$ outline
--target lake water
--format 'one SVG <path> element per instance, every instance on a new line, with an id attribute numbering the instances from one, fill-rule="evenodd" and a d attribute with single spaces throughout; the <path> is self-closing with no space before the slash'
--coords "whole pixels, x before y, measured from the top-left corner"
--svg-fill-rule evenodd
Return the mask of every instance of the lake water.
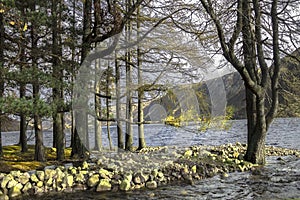
<path id="1" fill-rule="evenodd" d="M 300 160 L 293 157 L 284 157 L 282 161 L 276 157 L 268 157 L 266 166 L 262 168 L 259 174 L 254 174 L 250 172 L 236 173 L 231 173 L 228 178 L 223 179 L 219 176 L 199 181 L 194 185 L 176 185 L 161 187 L 155 190 L 145 190 L 129 192 L 109 193 L 79 192 L 67 194 L 53 194 L 43 196 L 43 199 L 119 199 L 180 199 L 251 199 L 289 199 L 300 198 Z M 236 120 L 231 122 L 231 127 L 228 131 L 216 130 L 209 130 L 203 133 L 196 134 L 192 131 L 186 130 L 189 127 L 183 128 L 177 128 L 161 125 L 149 125 L 145 127 L 145 134 L 147 145 L 152 146 L 161 145 L 176 146 L 205 145 L 218 145 L 237 142 L 246 143 L 246 120 Z M 270 128 L 267 137 L 266 143 L 273 146 L 300 149 L 300 118 L 286 118 L 282 119 L 276 119 Z M 4 133 L 2 137 L 4 145 L 13 144 L 17 143 L 18 137 L 16 133 Z M 45 132 L 44 137 L 46 146 L 51 146 L 52 140 L 51 132 Z M 116 138 L 116 134 L 115 127 L 111 127 L 112 138 Z M 108 144 L 106 138 L 103 138 L 103 143 Z M 67 144 L 69 144 L 69 134 L 67 134 Z M 89 142 L 93 145 L 93 139 Z M 137 127 L 133 128 L 136 132 Z M 103 134 L 106 134 L 104 128 Z"/>

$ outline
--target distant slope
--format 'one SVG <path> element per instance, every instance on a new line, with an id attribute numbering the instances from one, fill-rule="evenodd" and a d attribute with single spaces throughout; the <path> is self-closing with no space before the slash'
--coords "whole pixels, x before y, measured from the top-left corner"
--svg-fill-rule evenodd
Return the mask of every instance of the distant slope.
<path id="1" fill-rule="evenodd" d="M 291 55 L 286 57 L 281 60 L 282 67 L 279 82 L 280 83 L 279 90 L 279 106 L 278 117 L 300 117 L 300 48 Z M 145 109 L 146 120 L 151 120 L 149 116 L 153 115 L 154 109 L 155 106 L 159 111 L 164 110 L 164 114 L 156 118 L 161 118 L 166 115 L 170 115 L 179 116 L 182 111 L 180 107 L 180 99 L 174 94 L 186 89 L 187 88 L 192 88 L 197 96 L 197 100 L 199 104 L 200 114 L 210 114 L 212 106 L 210 99 L 210 94 L 206 83 L 201 83 L 197 84 L 189 85 L 174 88 L 166 95 L 157 100 L 152 101 Z M 226 93 L 227 105 L 234 108 L 234 119 L 242 119 L 246 118 L 245 86 L 239 73 L 235 72 L 234 73 L 228 74 L 222 77 L 223 82 Z M 189 109 L 193 109 L 192 104 Z M 268 97 L 271 96 L 269 91 Z M 268 106 L 268 101 L 265 105 Z"/>

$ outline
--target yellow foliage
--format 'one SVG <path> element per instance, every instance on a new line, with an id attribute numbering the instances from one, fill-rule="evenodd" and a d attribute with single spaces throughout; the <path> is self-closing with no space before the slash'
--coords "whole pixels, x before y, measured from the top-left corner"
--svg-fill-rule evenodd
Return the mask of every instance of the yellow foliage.
<path id="1" fill-rule="evenodd" d="M 27 29 L 27 23 L 25 23 L 23 29 L 24 33 Z"/>
<path id="2" fill-rule="evenodd" d="M 14 21 L 10 21 L 9 24 L 13 26 L 15 25 L 15 22 Z"/>

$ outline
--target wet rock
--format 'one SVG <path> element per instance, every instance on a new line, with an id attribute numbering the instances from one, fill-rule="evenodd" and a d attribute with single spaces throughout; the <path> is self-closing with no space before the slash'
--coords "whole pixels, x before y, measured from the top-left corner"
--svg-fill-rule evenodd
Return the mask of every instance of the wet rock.
<path id="1" fill-rule="evenodd" d="M 8 182 L 12 180 L 13 180 L 13 176 L 10 174 L 9 174 L 3 178 L 1 184 L 1 188 L 4 189 L 6 188 Z"/>
<path id="2" fill-rule="evenodd" d="M 185 151 L 183 155 L 185 156 L 183 157 L 187 157 L 187 158 L 192 156 L 193 155 L 193 151 L 192 150 L 188 150 L 186 151 Z"/>
<path id="3" fill-rule="evenodd" d="M 72 175 L 68 175 L 64 177 L 66 177 L 65 183 L 66 182 L 67 187 L 72 187 L 72 186 L 74 182 L 74 177 Z"/>
<path id="4" fill-rule="evenodd" d="M 81 183 L 85 182 L 85 177 L 83 173 L 79 172 L 80 173 L 76 174 L 75 179 L 76 182 Z"/>
<path id="5" fill-rule="evenodd" d="M 10 174 L 14 177 L 19 177 L 22 173 L 18 170 L 16 171 L 11 171 Z"/>
<path id="6" fill-rule="evenodd" d="M 52 186 L 53 182 L 53 178 L 51 176 L 45 183 L 45 185 L 49 187 Z"/>
<path id="7" fill-rule="evenodd" d="M 19 196 L 22 194 L 21 190 L 23 187 L 24 186 L 20 183 L 19 183 L 15 185 L 9 190 L 9 197 L 12 198 Z"/>
<path id="8" fill-rule="evenodd" d="M 24 185 L 29 181 L 30 177 L 30 175 L 26 172 L 24 173 L 23 174 L 19 176 L 18 181 L 23 185 Z"/>
<path id="9" fill-rule="evenodd" d="M 9 189 L 17 185 L 19 183 L 15 180 L 13 179 L 11 180 L 7 183 L 6 189 L 7 188 Z"/>
<path id="10" fill-rule="evenodd" d="M 227 173 L 222 173 L 221 176 L 222 179 L 228 178 L 229 176 L 229 174 Z"/>
<path id="11" fill-rule="evenodd" d="M 45 179 L 48 180 L 49 178 L 53 178 L 54 174 L 55 174 L 55 170 L 50 168 L 46 168 L 45 171 Z"/>
<path id="12" fill-rule="evenodd" d="M 82 191 L 87 189 L 85 185 L 80 183 L 76 183 L 73 187 L 73 190 L 76 191 Z"/>
<path id="13" fill-rule="evenodd" d="M 96 189 L 97 192 L 106 191 L 110 191 L 112 187 L 111 182 L 110 184 L 109 180 L 105 179 L 101 179 Z"/>
<path id="14" fill-rule="evenodd" d="M 43 181 L 38 181 L 36 185 L 36 186 L 40 188 L 43 187 L 44 184 Z"/>
<path id="15" fill-rule="evenodd" d="M 45 177 L 45 172 L 43 171 L 37 171 L 36 174 L 38 178 L 40 181 L 44 181 Z"/>
<path id="16" fill-rule="evenodd" d="M 120 190 L 125 191 L 126 191 L 130 190 L 131 186 L 131 184 L 129 180 L 126 179 L 122 181 L 120 185 Z"/>
<path id="17" fill-rule="evenodd" d="M 31 183 L 29 182 L 27 182 L 24 186 L 22 190 L 22 192 L 26 193 L 33 188 Z"/>
<path id="18" fill-rule="evenodd" d="M 197 172 L 197 166 L 195 164 L 193 167 L 192 165 L 191 172 L 194 174 L 198 173 Z"/>
<path id="19" fill-rule="evenodd" d="M 146 187 L 150 189 L 154 189 L 157 188 L 157 182 L 155 181 L 149 181 L 146 183 Z"/>
<path id="20" fill-rule="evenodd" d="M 89 164 L 85 161 L 84 161 L 81 168 L 83 170 L 85 170 L 89 168 Z"/>
<path id="21" fill-rule="evenodd" d="M 99 174 L 95 174 L 90 177 L 89 178 L 87 182 L 88 187 L 92 187 L 96 186 L 99 182 Z"/>
<path id="22" fill-rule="evenodd" d="M 152 170 L 151 175 L 154 177 L 152 178 L 156 178 L 158 174 L 158 170 L 157 169 L 153 169 L 155 170 Z"/>
<path id="23" fill-rule="evenodd" d="M 131 173 L 127 173 L 124 175 L 124 179 L 129 181 L 130 183 L 132 180 L 132 174 Z"/>
<path id="24" fill-rule="evenodd" d="M 104 179 L 107 179 L 112 177 L 112 173 L 105 169 L 101 168 L 99 171 L 100 177 Z"/>

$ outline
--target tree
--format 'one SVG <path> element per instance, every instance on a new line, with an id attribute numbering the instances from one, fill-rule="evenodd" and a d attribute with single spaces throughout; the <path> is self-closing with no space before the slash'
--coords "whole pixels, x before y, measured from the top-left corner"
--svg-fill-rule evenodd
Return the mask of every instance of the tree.
<path id="1" fill-rule="evenodd" d="M 4 70 L 4 32 L 5 34 L 4 25 L 3 13 L 4 12 L 0 11 L 0 98 L 3 98 L 4 88 L 4 76 L 3 78 Z M 0 110 L 0 155 L 1 157 L 3 152 L 2 147 L 2 119 L 3 115 L 2 114 L 2 110 Z M 4 9 L 1 7 L 3 6 L 1 2 L 0 5 L 0 10 Z"/>
<path id="2" fill-rule="evenodd" d="M 54 142 L 53 146 L 57 148 L 56 155 L 57 160 L 64 160 L 65 156 L 64 151 L 65 147 L 64 138 L 65 138 L 64 134 L 63 121 L 64 121 L 63 106 L 64 101 L 63 96 L 63 68 L 61 60 L 62 58 L 62 43 L 61 39 L 62 29 L 61 25 L 62 17 L 62 2 L 59 0 L 52 0 L 52 56 L 52 61 L 53 67 L 52 65 L 53 86 L 52 90 L 54 110 L 53 111 L 53 142 Z"/>
<path id="3" fill-rule="evenodd" d="M 38 22 L 34 19 L 32 18 L 31 24 L 32 23 L 30 31 L 31 41 L 31 45 L 32 49 L 31 54 L 33 72 L 33 79 L 32 83 L 33 91 L 33 102 L 36 106 L 33 111 L 34 124 L 35 138 L 35 153 L 34 160 L 43 162 L 46 160 L 45 155 L 45 148 L 43 142 L 42 121 L 40 111 L 37 106 L 40 104 L 40 86 L 41 88 L 39 72 L 40 72 L 38 65 L 38 58 L 36 54 L 33 52 L 38 50 L 38 42 L 37 35 L 36 31 L 38 27 Z M 30 7 L 31 11 L 33 14 L 33 16 L 36 10 L 36 5 L 34 2 Z"/>
<path id="4" fill-rule="evenodd" d="M 281 2 L 277 0 L 267 1 L 251 0 L 240 0 L 232 2 L 226 2 L 206 0 L 199 0 L 206 13 L 205 17 L 206 21 L 202 21 L 202 25 L 209 29 L 209 25 L 213 25 L 213 29 L 207 30 L 203 29 L 203 32 L 198 33 L 198 38 L 209 35 L 211 30 L 215 30 L 217 35 L 210 38 L 217 38 L 223 55 L 230 64 L 239 72 L 243 79 L 246 90 L 247 117 L 248 135 L 247 148 L 245 160 L 255 163 L 261 164 L 265 164 L 265 141 L 267 132 L 269 127 L 277 113 L 278 105 L 278 81 L 280 70 L 280 58 L 281 52 L 285 52 L 285 49 L 280 48 L 285 46 L 284 41 L 280 39 L 284 37 L 284 26 L 280 26 L 280 20 L 289 17 L 290 22 L 294 22 L 293 15 L 286 15 L 287 10 L 295 1 Z M 270 106 L 266 107 L 266 96 L 268 87 L 271 91 Z M 291 31 L 294 27 L 290 24 L 284 24 Z M 290 32 L 289 40 L 292 40 L 292 36 L 296 32 Z M 269 61 L 271 59 L 271 65 L 268 65 Z M 224 11 L 220 8 L 226 8 Z M 229 9 L 234 7 L 236 9 Z"/>
<path id="5" fill-rule="evenodd" d="M 144 132 L 144 109 L 143 104 L 144 92 L 142 89 L 143 82 L 142 71 L 142 61 L 141 63 L 142 58 L 140 46 L 138 44 L 137 49 L 137 56 L 138 84 L 138 112 L 138 132 L 139 138 L 138 149 L 140 150 L 146 147 L 146 144 Z M 136 21 L 137 29 L 137 39 L 139 39 L 140 35 L 140 25 L 141 27 L 140 20 L 140 6 L 137 10 L 137 17 Z"/>
<path id="6" fill-rule="evenodd" d="M 111 2 L 111 1 L 104 2 L 101 5 L 100 0 L 96 0 L 92 1 L 91 0 L 83 2 L 85 5 L 83 13 L 84 13 L 83 26 L 83 34 L 81 60 L 81 64 L 85 62 L 92 63 L 95 59 L 99 59 L 99 54 L 101 59 L 103 56 L 108 55 L 114 51 L 117 45 L 118 37 L 114 37 L 120 33 L 123 29 L 125 25 L 139 5 L 145 1 L 143 0 L 138 0 L 135 2 L 127 9 L 122 10 L 122 9 L 119 5 L 120 2 L 115 1 Z M 79 149 L 83 149 L 83 145 L 78 132 L 82 135 L 87 135 L 86 130 L 77 131 L 77 134 L 75 130 L 74 143 L 72 150 L 73 155 L 80 153 L 81 154 L 87 151 L 78 152 Z M 112 45 L 100 52 L 96 52 L 89 54 L 91 47 L 96 44 L 104 41 L 112 37 L 113 37 L 114 41 L 113 40 Z M 82 117 L 76 116 L 76 111 L 75 114 L 75 126 L 80 127 L 87 127 L 87 119 L 80 122 L 76 120 L 83 119 Z M 91 6 L 90 6 L 93 1 L 94 5 L 93 10 Z M 94 17 L 90 15 L 92 10 L 94 13 Z M 83 116 L 83 113 L 77 113 L 81 116 Z M 81 144 L 77 147 L 76 143 Z"/>

